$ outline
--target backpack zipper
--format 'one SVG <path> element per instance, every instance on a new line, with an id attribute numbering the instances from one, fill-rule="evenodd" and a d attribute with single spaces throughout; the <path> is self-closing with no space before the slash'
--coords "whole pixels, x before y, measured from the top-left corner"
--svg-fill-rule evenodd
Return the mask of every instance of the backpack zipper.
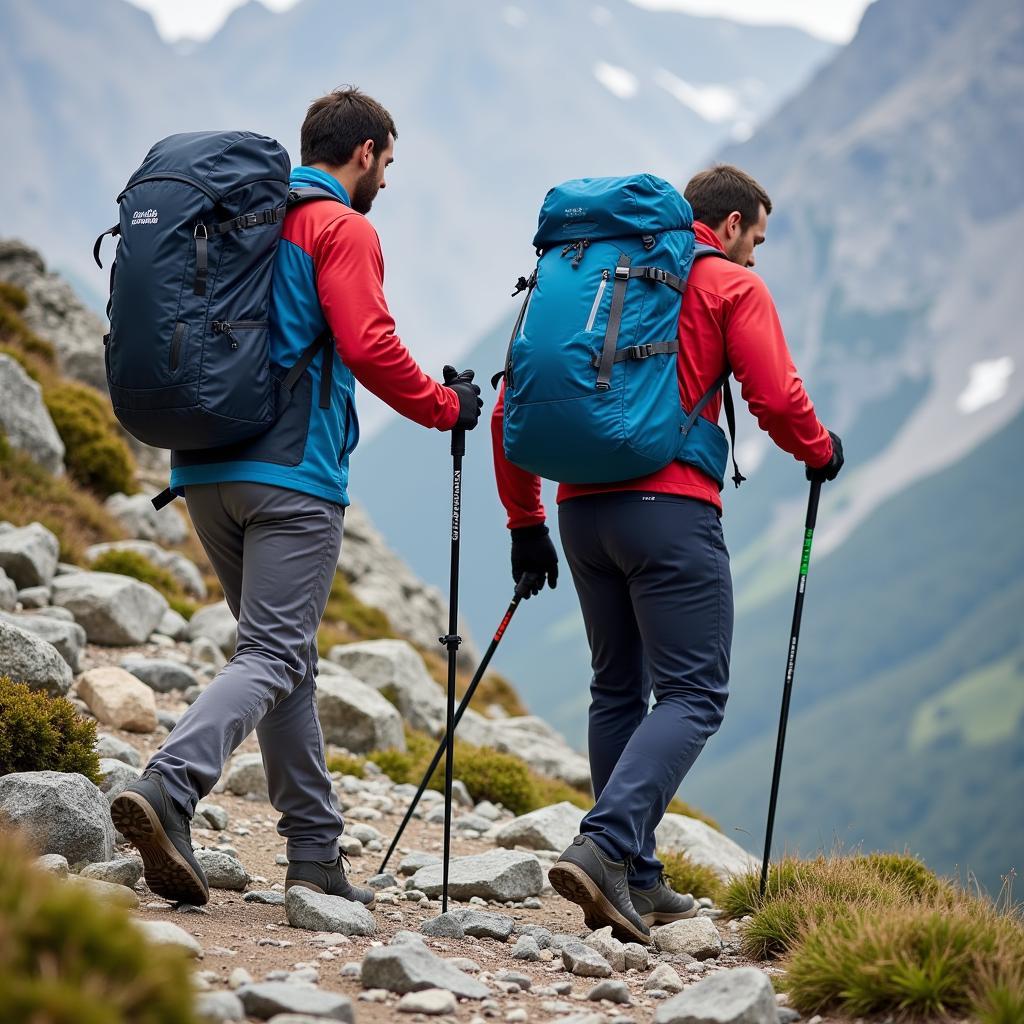
<path id="1" fill-rule="evenodd" d="M 138 184 L 152 181 L 167 180 L 178 181 L 192 186 L 203 192 L 206 196 L 215 202 L 219 201 L 222 197 L 201 182 L 187 175 L 174 172 L 164 172 L 145 175 L 130 182 L 118 197 L 119 203 L 126 192 Z"/>
<path id="2" fill-rule="evenodd" d="M 214 334 L 223 334 L 228 337 L 231 349 L 237 350 L 238 342 L 233 332 L 237 330 L 249 330 L 262 329 L 268 327 L 268 320 L 238 320 L 236 321 L 212 321 L 211 326 Z"/>
<path id="3" fill-rule="evenodd" d="M 601 278 L 585 328 L 585 332 L 591 332 L 593 328 L 599 308 L 607 283 L 610 278 L 610 272 L 605 268 L 602 272 Z"/>

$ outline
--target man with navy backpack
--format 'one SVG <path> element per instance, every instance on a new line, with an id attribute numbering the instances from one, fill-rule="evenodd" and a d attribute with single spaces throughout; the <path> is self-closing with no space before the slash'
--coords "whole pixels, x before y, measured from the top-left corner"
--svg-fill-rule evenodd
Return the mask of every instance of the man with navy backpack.
<path id="1" fill-rule="evenodd" d="M 697 257 L 685 283 L 662 271 L 638 266 L 654 246 L 654 232 L 630 251 L 617 239 L 618 265 L 603 271 L 603 282 L 622 281 L 618 299 L 599 283 L 586 328 L 615 323 L 602 337 L 637 325 L 629 316 L 628 288 L 670 285 L 682 292 L 676 340 L 621 347 L 603 345 L 601 332 L 583 341 L 598 348 L 590 373 L 598 376 L 590 399 L 579 385 L 568 410 L 617 394 L 627 377 L 661 356 L 676 365 L 683 434 L 694 439 L 675 459 L 640 477 L 617 480 L 610 469 L 602 483 L 562 482 L 558 492 L 560 535 L 580 601 L 593 658 L 588 746 L 596 805 L 583 819 L 579 835 L 549 871 L 553 888 L 582 907 L 588 928 L 610 925 L 620 938 L 648 943 L 650 926 L 693 916 L 698 912 L 691 895 L 676 894 L 665 882 L 655 851 L 655 827 L 708 738 L 718 730 L 726 704 L 733 612 L 729 559 L 720 524 L 726 446 L 716 423 L 724 400 L 730 367 L 753 414 L 778 446 L 806 464 L 808 477 L 833 480 L 843 464 L 841 441 L 820 423 L 793 364 L 768 288 L 753 272 L 755 247 L 764 241 L 771 201 L 761 185 L 736 167 L 718 166 L 694 176 L 684 193 L 692 208 Z M 513 577 L 534 574 L 538 587 L 557 583 L 558 560 L 545 523 L 539 476 L 510 461 L 531 411 L 523 400 L 533 381 L 524 365 L 511 385 L 508 375 L 532 355 L 513 336 L 503 389 L 492 419 L 496 479 L 511 533 Z M 570 242 L 563 251 L 582 269 L 595 240 Z M 556 226 L 588 205 L 586 200 L 558 203 Z M 529 345 L 534 307 L 516 327 Z M 572 279 L 555 246 L 550 250 L 554 271 Z M 592 236 L 600 231 L 600 215 L 584 212 Z M 583 193 L 593 199 L 596 179 L 580 179 Z M 506 423 L 510 402 L 515 421 Z"/>
<path id="2" fill-rule="evenodd" d="M 228 664 L 183 715 L 138 780 L 112 803 L 112 817 L 119 830 L 141 850 L 148 886 L 161 896 L 194 904 L 208 902 L 208 881 L 190 846 L 189 823 L 197 803 L 213 788 L 229 755 L 255 727 L 258 734 L 271 802 L 281 814 L 278 831 L 287 838 L 287 887 L 297 885 L 370 904 L 374 894 L 348 882 L 338 849 L 344 823 L 332 790 L 315 701 L 316 634 L 338 563 L 347 493 L 349 455 L 359 439 L 353 391 L 357 380 L 403 416 L 436 430 L 473 429 L 483 408 L 472 372 L 446 368 L 444 385 L 428 378 L 399 339 L 383 293 L 383 262 L 377 234 L 365 216 L 384 184 L 398 130 L 381 104 L 353 88 L 335 91 L 311 104 L 301 130 L 302 165 L 291 172 L 291 190 L 317 189 L 320 197 L 289 206 L 275 253 L 269 319 L 271 365 L 300 367 L 288 384 L 290 398 L 269 430 L 225 448 L 173 452 L 170 490 L 184 494 L 192 520 L 238 622 L 237 647 Z M 226 230 L 250 231 L 263 215 L 258 213 L 230 221 Z M 311 339 L 328 339 L 325 359 L 301 357 L 321 351 Z M 198 241 L 217 236 L 219 225 L 194 231 Z M 236 334 L 246 331 L 247 320 L 227 325 Z"/>

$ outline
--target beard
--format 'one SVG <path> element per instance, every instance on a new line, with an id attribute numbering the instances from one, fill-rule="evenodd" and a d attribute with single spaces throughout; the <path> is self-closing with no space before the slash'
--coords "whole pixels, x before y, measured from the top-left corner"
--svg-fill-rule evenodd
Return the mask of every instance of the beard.
<path id="1" fill-rule="evenodd" d="M 356 182 L 351 199 L 352 210 L 364 215 L 369 212 L 379 190 L 378 173 L 378 165 L 376 159 L 373 164 Z"/>

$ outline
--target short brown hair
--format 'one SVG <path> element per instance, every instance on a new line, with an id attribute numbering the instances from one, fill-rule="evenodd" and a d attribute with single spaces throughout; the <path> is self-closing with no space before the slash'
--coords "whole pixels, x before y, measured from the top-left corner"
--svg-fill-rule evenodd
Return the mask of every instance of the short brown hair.
<path id="1" fill-rule="evenodd" d="M 337 89 L 311 102 L 301 128 L 301 160 L 304 165 L 323 163 L 333 166 L 344 166 L 352 157 L 354 150 L 368 140 L 373 140 L 375 153 L 379 154 L 386 148 L 389 134 L 396 139 L 398 134 L 392 116 L 379 102 L 360 91 L 357 87 L 351 86 Z"/>
<path id="2" fill-rule="evenodd" d="M 694 218 L 714 229 L 720 226 L 730 213 L 737 211 L 741 214 L 741 225 L 744 229 L 759 220 L 759 209 L 762 204 L 767 215 L 772 212 L 772 203 L 765 189 L 752 177 L 735 166 L 721 164 L 693 175 L 683 194 L 693 209 Z"/>

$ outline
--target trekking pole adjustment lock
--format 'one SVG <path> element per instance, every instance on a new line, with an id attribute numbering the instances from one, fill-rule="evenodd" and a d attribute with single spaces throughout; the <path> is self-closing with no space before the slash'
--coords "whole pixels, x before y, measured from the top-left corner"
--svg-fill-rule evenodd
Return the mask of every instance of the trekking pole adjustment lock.
<path id="1" fill-rule="evenodd" d="M 461 636 L 452 634 L 448 634 L 439 637 L 439 643 L 451 650 L 457 650 L 461 644 L 462 640 Z"/>

